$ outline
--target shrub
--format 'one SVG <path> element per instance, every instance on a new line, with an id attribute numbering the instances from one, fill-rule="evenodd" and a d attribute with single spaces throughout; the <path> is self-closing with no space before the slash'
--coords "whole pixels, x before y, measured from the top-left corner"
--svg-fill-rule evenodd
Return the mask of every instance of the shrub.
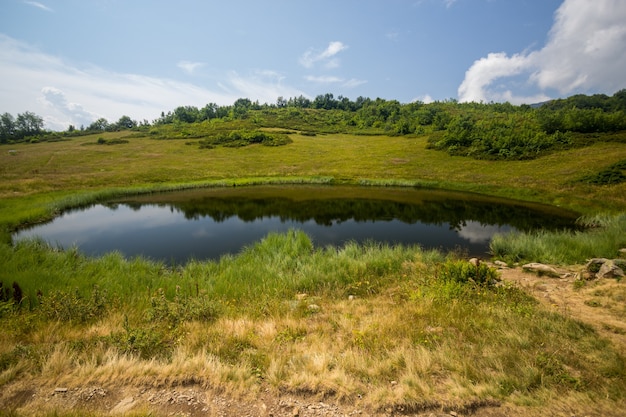
<path id="1" fill-rule="evenodd" d="M 626 160 L 622 160 L 594 174 L 588 175 L 582 178 L 578 181 L 582 182 L 597 185 L 608 185 L 621 183 L 626 181 Z"/>
<path id="2" fill-rule="evenodd" d="M 184 296 L 180 294 L 178 287 L 173 301 L 167 300 L 164 289 L 159 289 L 155 295 L 151 299 L 151 307 L 148 313 L 148 317 L 150 321 L 163 321 L 174 327 L 186 321 L 194 320 L 206 322 L 215 320 L 219 315 L 219 307 L 217 303 L 209 298 L 206 294 L 200 294 L 197 296 Z"/>
<path id="3" fill-rule="evenodd" d="M 72 321 L 80 323 L 84 323 L 101 317 L 107 309 L 108 301 L 107 292 L 102 290 L 95 284 L 89 298 L 83 297 L 76 288 L 73 292 L 59 291 L 53 291 L 47 296 L 40 295 L 40 306 L 42 311 L 48 318 L 60 321 Z"/>
<path id="4" fill-rule="evenodd" d="M 481 285 L 491 285 L 499 280 L 497 270 L 488 266 L 487 264 L 481 263 L 474 264 L 466 261 L 458 260 L 451 260 L 443 264 L 440 271 L 439 278 L 446 282 L 463 283 L 461 284 L 473 283 Z"/>

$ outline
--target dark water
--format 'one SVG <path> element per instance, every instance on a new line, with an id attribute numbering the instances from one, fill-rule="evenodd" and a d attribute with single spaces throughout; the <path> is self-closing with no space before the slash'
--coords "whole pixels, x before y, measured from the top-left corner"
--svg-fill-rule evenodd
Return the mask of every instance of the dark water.
<path id="1" fill-rule="evenodd" d="M 141 256 L 176 264 L 192 259 L 216 259 L 225 254 L 235 254 L 272 232 L 284 232 L 292 228 L 304 230 L 316 246 L 341 245 L 348 241 L 362 242 L 370 240 L 392 244 L 419 245 L 425 248 L 437 248 L 445 250 L 462 250 L 473 256 L 486 256 L 492 235 L 515 230 L 572 228 L 577 214 L 549 206 L 534 205 L 464 193 L 417 189 L 307 186 L 264 186 L 197 190 L 140 196 L 67 212 L 50 222 L 20 231 L 14 235 L 14 240 L 38 236 L 52 244 L 65 248 L 76 246 L 83 253 L 96 256 L 116 250 L 128 257 Z"/>

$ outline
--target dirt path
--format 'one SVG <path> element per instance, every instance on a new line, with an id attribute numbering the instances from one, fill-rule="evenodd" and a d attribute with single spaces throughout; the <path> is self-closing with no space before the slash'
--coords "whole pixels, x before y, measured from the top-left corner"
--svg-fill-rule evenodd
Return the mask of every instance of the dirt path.
<path id="1" fill-rule="evenodd" d="M 585 281 L 583 286 L 576 285 L 575 275 L 583 267 L 573 267 L 569 268 L 555 268 L 561 277 L 553 278 L 525 272 L 518 268 L 501 270 L 501 276 L 504 281 L 515 283 L 533 295 L 541 302 L 564 315 L 591 325 L 600 335 L 613 341 L 622 354 L 626 354 L 626 283 L 611 279 L 604 279 Z"/>

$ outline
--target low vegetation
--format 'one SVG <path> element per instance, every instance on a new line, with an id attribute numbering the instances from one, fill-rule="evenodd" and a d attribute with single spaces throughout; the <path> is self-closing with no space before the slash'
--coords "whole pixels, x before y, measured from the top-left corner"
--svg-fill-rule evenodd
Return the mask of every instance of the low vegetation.
<path id="1" fill-rule="evenodd" d="M 580 231 L 518 233 L 494 237 L 491 246 L 494 257 L 510 263 L 536 261 L 562 265 L 583 263 L 588 257 L 615 257 L 626 244 L 626 184 L 623 180 L 626 147 L 622 90 L 611 97 L 578 97 L 551 103 L 545 109 L 502 104 L 416 103 L 401 105 L 395 101 L 360 99 L 354 102 L 326 95 L 308 102 L 303 98 L 280 100 L 273 107 L 242 100 L 229 107 L 178 108 L 150 124 L 125 119 L 60 133 L 40 132 L 27 138 L 3 136 L 0 155 L 0 392 L 26 383 L 49 387 L 117 384 L 138 387 L 195 385 L 242 399 L 263 395 L 302 395 L 360 404 L 370 411 L 402 408 L 405 412 L 510 403 L 531 410 L 568 405 L 568 410 L 619 410 L 626 400 L 626 361 L 623 348 L 600 336 L 595 328 L 545 306 L 518 287 L 501 281 L 498 272 L 485 263 L 471 264 L 457 254 L 375 244 L 316 247 L 302 231 L 270 235 L 235 256 L 226 256 L 217 261 L 193 261 L 175 268 L 141 258 L 126 259 L 116 252 L 92 259 L 71 248 L 59 251 L 36 239 L 12 243 L 11 232 L 21 225 L 51 218 L 64 210 L 123 196 L 187 188 L 287 183 L 348 184 L 456 189 L 561 206 L 583 214 Z M 1 415 L 23 415 L 21 404 L 0 393 Z M 70 412 L 43 409 L 25 414 L 74 415 Z M 621 299 L 598 293 L 598 302 Z M 617 335 L 622 327 L 608 323 Z"/>
<path id="2" fill-rule="evenodd" d="M 5 385 L 23 378 L 51 381 L 58 385 L 122 383 L 140 385 L 193 383 L 214 387 L 241 398 L 266 388 L 276 392 L 307 392 L 333 396 L 351 402 L 361 397 L 373 409 L 398 405 L 416 409 L 431 404 L 444 404 L 452 397 L 461 402 L 482 401 L 504 401 L 535 406 L 554 399 L 554 394 L 590 404 L 597 400 L 625 401 L 626 360 L 590 327 L 542 308 L 534 299 L 517 288 L 499 283 L 496 271 L 484 265 L 475 266 L 442 254 L 410 248 L 349 244 L 342 248 L 315 248 L 305 234 L 294 231 L 284 235 L 271 235 L 234 257 L 226 257 L 217 262 L 192 262 L 174 271 L 140 259 L 129 261 L 115 254 L 92 260 L 74 251 L 55 252 L 38 241 L 21 243 L 12 248 L 4 246 L 0 257 L 24 295 L 20 301 L 3 300 L 0 363 L 0 383 Z"/>

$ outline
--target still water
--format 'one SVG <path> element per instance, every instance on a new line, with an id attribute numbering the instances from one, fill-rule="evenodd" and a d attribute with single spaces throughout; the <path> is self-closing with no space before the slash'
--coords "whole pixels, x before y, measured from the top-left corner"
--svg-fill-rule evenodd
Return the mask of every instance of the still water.
<path id="1" fill-rule="evenodd" d="M 489 242 L 493 234 L 521 230 L 572 228 L 577 214 L 553 207 L 492 198 L 474 194 L 421 189 L 312 186 L 259 186 L 249 187 L 206 189 L 136 196 L 67 212 L 47 223 L 21 230 L 14 235 L 14 241 L 38 236 L 53 245 L 64 248 L 76 247 L 87 255 L 96 256 L 116 250 L 128 257 L 140 256 L 180 265 L 190 259 L 217 259 L 224 254 L 235 254 L 272 232 L 284 232 L 290 229 L 301 229 L 309 235 L 316 246 L 340 246 L 349 241 L 363 242 L 368 241 L 419 246 L 447 250 L 461 250 L 472 256 L 487 256 Z"/>

